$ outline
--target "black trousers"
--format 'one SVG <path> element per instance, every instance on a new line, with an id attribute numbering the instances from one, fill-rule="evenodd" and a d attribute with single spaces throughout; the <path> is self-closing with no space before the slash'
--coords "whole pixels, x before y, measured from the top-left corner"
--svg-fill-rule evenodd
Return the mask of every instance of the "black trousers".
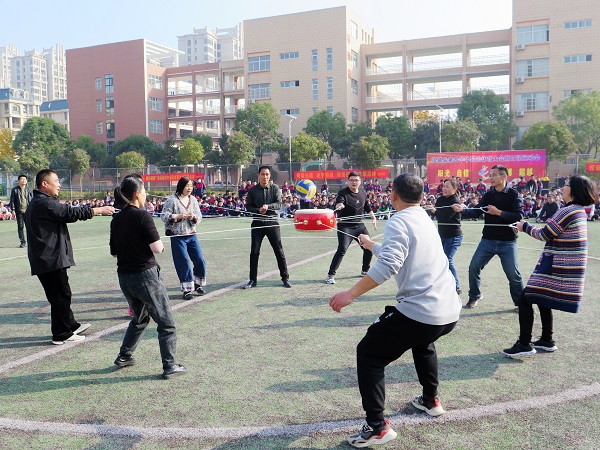
<path id="1" fill-rule="evenodd" d="M 280 228 L 277 221 L 266 221 L 254 220 L 251 225 L 251 241 L 250 268 L 249 280 L 256 282 L 257 278 L 259 256 L 263 238 L 267 237 L 276 257 L 280 275 L 282 280 L 287 280 L 289 277 L 286 260 L 281 240 Z"/>
<path id="2" fill-rule="evenodd" d="M 519 319 L 520 331 L 519 340 L 522 344 L 526 345 L 532 342 L 532 332 L 534 320 L 534 316 L 533 305 L 526 300 L 524 293 L 519 299 Z M 538 305 L 542 327 L 542 332 L 541 339 L 547 341 L 552 340 L 553 332 L 553 315 L 551 309 L 540 305 Z"/>
<path id="3" fill-rule="evenodd" d="M 338 247 L 330 266 L 328 274 L 334 276 L 336 273 L 346 252 L 352 241 L 356 241 L 358 244 L 358 235 L 363 234 L 369 235 L 369 234 L 364 224 L 360 224 L 351 226 L 340 226 L 338 223 L 338 230 L 337 234 L 338 240 Z M 368 272 L 373 255 L 371 251 L 364 248 L 363 249 L 362 271 Z"/>
<path id="4" fill-rule="evenodd" d="M 51 306 L 51 322 L 52 340 L 60 341 L 68 339 L 80 325 L 74 318 L 71 308 L 71 291 L 68 280 L 67 268 L 63 268 L 51 272 L 37 275 L 45 291 L 46 297 Z"/>
<path id="5" fill-rule="evenodd" d="M 20 212 L 16 212 L 15 214 L 17 223 L 18 231 L 18 236 L 21 244 L 23 244 L 26 242 L 24 230 L 25 222 L 25 214 Z"/>
<path id="6" fill-rule="evenodd" d="M 438 361 L 434 343 L 437 339 L 453 330 L 457 322 L 444 325 L 431 325 L 418 322 L 405 316 L 392 306 L 387 306 L 384 313 L 369 328 L 365 336 L 357 346 L 357 369 L 359 388 L 361 394 L 363 407 L 366 413 L 367 422 L 376 423 L 384 420 L 385 388 L 385 367 L 397 359 L 408 350 L 412 350 L 413 358 L 419 381 L 423 388 L 423 397 L 426 402 L 432 402 L 437 395 L 438 381 Z"/>

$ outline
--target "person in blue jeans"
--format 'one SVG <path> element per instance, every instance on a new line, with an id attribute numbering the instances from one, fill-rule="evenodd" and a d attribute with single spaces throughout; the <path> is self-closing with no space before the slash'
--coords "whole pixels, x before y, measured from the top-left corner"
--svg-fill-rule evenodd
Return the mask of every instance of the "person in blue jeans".
<path id="1" fill-rule="evenodd" d="M 164 204 L 161 217 L 165 225 L 165 234 L 171 237 L 171 244 L 172 256 L 183 294 L 183 299 L 190 300 L 196 295 L 204 295 L 206 283 L 206 265 L 196 233 L 196 225 L 202 221 L 202 215 L 197 200 L 192 194 L 194 187 L 193 181 L 187 177 L 182 177 L 178 182 L 175 194 L 169 196 Z"/>
<path id="2" fill-rule="evenodd" d="M 481 213 L 481 207 L 485 210 L 485 222 L 482 233 L 482 238 L 473 256 L 469 266 L 469 298 L 465 308 L 472 308 L 476 306 L 481 298 L 481 272 L 490 260 L 496 255 L 500 258 L 502 267 L 509 282 L 510 294 L 514 305 L 519 306 L 519 299 L 524 288 L 523 280 L 518 267 L 518 257 L 516 241 L 518 232 L 516 228 L 508 226 L 520 221 L 523 217 L 523 206 L 516 190 L 509 188 L 507 184 L 508 170 L 504 165 L 493 165 L 489 176 L 491 187 L 483 196 L 475 208 L 467 208 L 461 204 L 452 205 L 453 210 L 462 213 L 463 217 L 475 217 Z"/>

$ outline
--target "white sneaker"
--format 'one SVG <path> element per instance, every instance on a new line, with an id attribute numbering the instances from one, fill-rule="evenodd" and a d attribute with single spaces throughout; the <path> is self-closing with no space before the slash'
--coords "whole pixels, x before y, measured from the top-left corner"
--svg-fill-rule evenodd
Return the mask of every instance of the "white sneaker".
<path id="1" fill-rule="evenodd" d="M 52 344 L 57 345 L 63 345 L 68 342 L 77 342 L 85 340 L 85 336 L 76 334 L 73 334 L 72 336 L 67 339 L 62 341 L 58 341 L 52 340 Z"/>
<path id="2" fill-rule="evenodd" d="M 361 271 L 360 276 L 361 277 L 363 277 L 367 275 L 368 271 Z"/>
<path id="3" fill-rule="evenodd" d="M 327 277 L 325 281 L 326 284 L 331 284 L 331 285 L 335 284 L 335 281 L 334 276 L 330 275 L 327 275 Z"/>
<path id="4" fill-rule="evenodd" d="M 80 324 L 80 326 L 72 333 L 75 335 L 79 334 L 87 330 L 91 325 L 92 324 L 86 323 L 82 324 Z"/>

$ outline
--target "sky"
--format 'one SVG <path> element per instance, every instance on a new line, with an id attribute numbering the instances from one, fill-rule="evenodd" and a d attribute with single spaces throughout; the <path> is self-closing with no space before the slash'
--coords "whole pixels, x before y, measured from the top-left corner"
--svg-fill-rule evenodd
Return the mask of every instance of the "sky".
<path id="1" fill-rule="evenodd" d="M 20 55 L 29 50 L 48 48 L 56 44 L 62 44 L 68 49 L 143 38 L 168 47 L 177 48 L 177 35 L 192 34 L 194 28 L 228 28 L 236 25 L 244 20 L 346 5 L 361 17 L 364 22 L 375 29 L 375 42 L 383 42 L 511 28 L 512 22 L 512 0 L 345 0 L 239 0 L 217 1 L 189 0 L 106 0 L 97 1 L 79 0 L 28 0 L 10 10 L 3 8 L 3 18 L 0 30 L 0 48 L 10 43 L 17 48 Z"/>

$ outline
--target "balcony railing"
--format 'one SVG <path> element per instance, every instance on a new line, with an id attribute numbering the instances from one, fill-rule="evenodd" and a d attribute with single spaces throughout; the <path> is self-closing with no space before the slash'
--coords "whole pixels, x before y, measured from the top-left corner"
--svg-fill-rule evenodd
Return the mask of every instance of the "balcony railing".
<path id="1" fill-rule="evenodd" d="M 499 64 L 508 64 L 510 61 L 508 54 L 497 54 L 495 55 L 487 55 L 472 57 L 468 58 L 468 65 L 471 66 L 494 65 Z"/>
<path id="2" fill-rule="evenodd" d="M 382 75 L 394 73 L 402 73 L 403 68 L 401 64 L 395 64 L 391 65 L 384 65 L 372 67 L 366 69 L 366 75 Z"/>
<path id="3" fill-rule="evenodd" d="M 224 90 L 228 92 L 228 91 L 232 91 L 243 90 L 244 88 L 244 83 L 240 82 L 230 82 L 224 84 Z"/>
<path id="4" fill-rule="evenodd" d="M 383 93 L 379 92 L 372 96 L 366 98 L 366 103 L 378 103 L 395 102 L 402 101 L 403 99 L 402 93 Z"/>

